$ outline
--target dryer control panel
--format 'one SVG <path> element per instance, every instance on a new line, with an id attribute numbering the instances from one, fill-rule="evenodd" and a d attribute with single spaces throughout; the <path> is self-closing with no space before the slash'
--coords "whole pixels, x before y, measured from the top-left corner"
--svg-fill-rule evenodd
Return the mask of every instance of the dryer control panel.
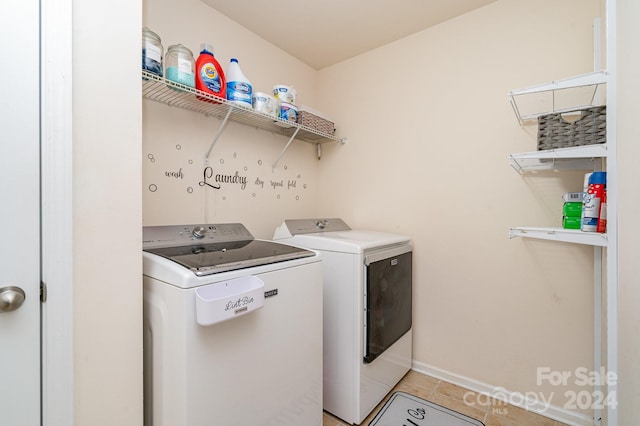
<path id="1" fill-rule="evenodd" d="M 283 237 L 289 237 L 294 235 L 303 234 L 323 232 L 345 231 L 352 230 L 342 219 L 336 218 L 318 218 L 316 219 L 288 219 L 284 221 L 283 225 L 279 228 L 280 232 L 287 234 Z"/>

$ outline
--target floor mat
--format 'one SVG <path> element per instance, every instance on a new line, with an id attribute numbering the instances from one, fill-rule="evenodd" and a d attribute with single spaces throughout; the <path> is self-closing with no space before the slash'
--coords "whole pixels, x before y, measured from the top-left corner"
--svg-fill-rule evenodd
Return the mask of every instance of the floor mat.
<path id="1" fill-rule="evenodd" d="M 395 392 L 380 410 L 374 418 L 369 424 L 369 426 L 396 426 L 400 425 L 409 426 L 467 426 L 471 425 L 478 426 L 485 426 L 482 422 L 462 414 L 410 394 L 403 392 Z"/>

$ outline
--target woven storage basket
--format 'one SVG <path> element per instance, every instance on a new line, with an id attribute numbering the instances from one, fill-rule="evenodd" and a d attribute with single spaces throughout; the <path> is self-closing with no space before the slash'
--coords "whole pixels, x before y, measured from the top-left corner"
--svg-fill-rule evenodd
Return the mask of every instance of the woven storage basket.
<path id="1" fill-rule="evenodd" d="M 297 117 L 297 123 L 309 127 L 318 131 L 333 135 L 335 131 L 334 123 L 328 120 L 318 116 L 314 114 L 304 110 L 300 110 Z"/>
<path id="2" fill-rule="evenodd" d="M 599 106 L 568 112 L 570 113 L 580 113 L 580 118 L 574 122 L 568 122 L 561 116 L 568 113 L 555 113 L 538 116 L 538 132 L 537 136 L 538 144 L 538 150 L 544 150 L 594 144 L 606 143 L 606 106 Z"/>

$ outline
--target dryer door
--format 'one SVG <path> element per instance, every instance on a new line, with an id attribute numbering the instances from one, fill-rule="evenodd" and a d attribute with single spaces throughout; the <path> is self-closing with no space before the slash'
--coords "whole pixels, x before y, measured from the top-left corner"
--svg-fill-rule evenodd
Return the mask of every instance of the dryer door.
<path id="1" fill-rule="evenodd" d="M 365 257 L 366 292 L 365 297 L 365 333 L 364 363 L 370 363 L 411 329 L 412 323 L 412 257 L 411 246 L 402 247 Z"/>

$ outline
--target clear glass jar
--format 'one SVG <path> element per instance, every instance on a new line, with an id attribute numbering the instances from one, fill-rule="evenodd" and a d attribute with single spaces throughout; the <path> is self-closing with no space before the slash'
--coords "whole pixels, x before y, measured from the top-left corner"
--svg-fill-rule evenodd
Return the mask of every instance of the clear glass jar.
<path id="1" fill-rule="evenodd" d="M 165 59 L 165 79 L 173 81 L 194 88 L 195 86 L 195 61 L 191 50 L 180 44 L 169 46 Z"/>
<path id="2" fill-rule="evenodd" d="M 142 31 L 142 69 L 150 72 L 162 77 L 163 75 L 163 66 L 162 62 L 163 56 L 163 48 L 160 37 L 155 33 L 146 27 L 144 27 Z"/>

